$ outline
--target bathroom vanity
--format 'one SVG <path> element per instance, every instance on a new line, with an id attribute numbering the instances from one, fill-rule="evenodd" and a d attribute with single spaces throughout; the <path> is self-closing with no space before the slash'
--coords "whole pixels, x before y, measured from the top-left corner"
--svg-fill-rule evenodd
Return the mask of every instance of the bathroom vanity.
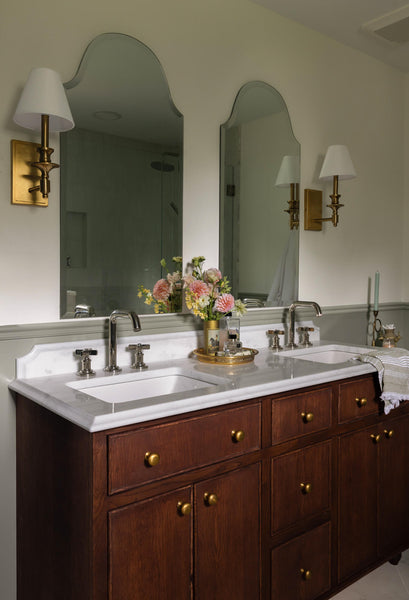
<path id="1" fill-rule="evenodd" d="M 295 358 L 273 357 L 266 351 L 250 367 L 235 367 L 227 373 L 218 367 L 199 368 L 198 376 L 226 377 L 231 382 L 205 391 L 185 392 L 186 398 L 197 397 L 195 410 L 171 409 L 160 417 L 147 418 L 134 412 L 134 422 L 118 426 L 86 427 L 62 416 L 47 393 L 45 378 L 16 382 L 18 493 L 18 600 L 196 600 L 200 599 L 225 600 L 324 600 L 386 560 L 396 560 L 409 545 L 409 403 L 404 403 L 385 417 L 379 398 L 378 377 L 369 364 L 325 365 Z M 78 407 L 99 406 L 102 400 L 90 400 L 92 390 L 69 388 Z M 55 397 L 59 386 L 65 395 L 68 377 L 58 376 L 51 388 Z"/>

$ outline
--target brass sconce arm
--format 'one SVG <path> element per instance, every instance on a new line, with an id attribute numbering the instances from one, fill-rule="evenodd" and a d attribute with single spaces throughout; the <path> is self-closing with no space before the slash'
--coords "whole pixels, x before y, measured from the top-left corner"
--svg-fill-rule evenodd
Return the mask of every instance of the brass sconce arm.
<path id="1" fill-rule="evenodd" d="M 282 159 L 275 183 L 276 187 L 290 188 L 290 198 L 288 201 L 288 209 L 284 209 L 290 216 L 290 229 L 298 229 L 299 225 L 299 190 L 300 170 L 300 162 L 299 155 L 285 155 Z"/>
<path id="2" fill-rule="evenodd" d="M 300 184 L 296 183 L 290 183 L 290 199 L 288 202 L 289 208 L 283 210 L 290 215 L 290 229 L 298 229 L 299 225 L 299 191 L 298 189 Z"/>
<path id="3" fill-rule="evenodd" d="M 327 204 L 327 208 L 331 208 L 332 212 L 332 216 L 327 218 L 323 218 L 315 219 L 317 222 L 332 221 L 334 227 L 338 226 L 339 219 L 338 212 L 339 208 L 343 207 L 343 204 L 339 203 L 339 199 L 341 195 L 338 192 L 338 176 L 333 176 L 333 192 L 330 196 L 331 200 L 331 204 Z"/>
<path id="4" fill-rule="evenodd" d="M 334 176 L 333 188 L 333 192 L 330 196 L 332 203 L 325 205 L 332 210 L 332 216 L 325 218 L 322 217 L 322 191 L 318 190 L 305 190 L 304 211 L 305 211 L 304 228 L 306 230 L 313 230 L 318 231 L 322 230 L 322 222 L 332 222 L 333 226 L 337 227 L 339 220 L 338 210 L 345 205 L 339 202 L 340 195 L 338 192 L 338 176 Z"/>
<path id="5" fill-rule="evenodd" d="M 28 191 L 31 193 L 38 191 L 40 191 L 43 198 L 47 198 L 50 190 L 49 172 L 54 168 L 59 168 L 59 164 L 53 163 L 50 158 L 52 153 L 54 152 L 54 149 L 49 147 L 49 115 L 41 115 L 41 145 L 37 149 L 39 156 L 39 161 L 30 163 L 41 171 L 40 184 L 36 186 L 30 187 Z"/>

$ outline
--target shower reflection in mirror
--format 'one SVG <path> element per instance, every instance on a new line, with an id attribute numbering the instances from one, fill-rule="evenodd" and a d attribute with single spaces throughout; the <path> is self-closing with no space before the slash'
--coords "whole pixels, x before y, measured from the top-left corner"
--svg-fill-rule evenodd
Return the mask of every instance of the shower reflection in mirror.
<path id="1" fill-rule="evenodd" d="M 278 91 L 264 82 L 255 81 L 244 85 L 237 94 L 230 118 L 221 127 L 220 233 L 220 268 L 232 283 L 232 293 L 245 301 L 248 307 L 275 306 L 287 306 L 298 298 L 298 197 L 300 162 L 300 146 L 293 133 L 287 106 Z"/>

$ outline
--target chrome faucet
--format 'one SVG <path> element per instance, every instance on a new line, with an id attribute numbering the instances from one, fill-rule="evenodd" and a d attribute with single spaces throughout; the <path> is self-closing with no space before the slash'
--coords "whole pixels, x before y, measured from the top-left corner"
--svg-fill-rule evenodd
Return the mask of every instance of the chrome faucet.
<path id="1" fill-rule="evenodd" d="M 103 370 L 116 373 L 122 370 L 117 364 L 117 348 L 116 325 L 117 318 L 129 318 L 132 323 L 133 330 L 137 332 L 141 330 L 141 324 L 138 315 L 132 311 L 128 311 L 114 310 L 109 317 L 109 330 L 108 353 L 108 365 Z"/>
<path id="2" fill-rule="evenodd" d="M 290 349 L 294 349 L 298 347 L 294 342 L 295 332 L 295 311 L 297 307 L 301 306 L 309 306 L 314 308 L 317 316 L 322 316 L 322 312 L 320 306 L 316 302 L 310 301 L 297 301 L 293 303 L 289 306 L 290 322 L 288 342 L 286 347 Z"/>

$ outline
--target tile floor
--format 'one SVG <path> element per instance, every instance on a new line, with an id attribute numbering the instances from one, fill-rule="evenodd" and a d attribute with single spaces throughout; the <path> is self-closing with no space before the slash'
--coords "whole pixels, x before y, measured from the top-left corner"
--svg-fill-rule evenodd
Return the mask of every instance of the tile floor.
<path id="1" fill-rule="evenodd" d="M 402 558 L 397 566 L 386 563 L 368 575 L 364 577 L 332 598 L 332 600 L 409 600 L 409 550 L 402 554 Z"/>

